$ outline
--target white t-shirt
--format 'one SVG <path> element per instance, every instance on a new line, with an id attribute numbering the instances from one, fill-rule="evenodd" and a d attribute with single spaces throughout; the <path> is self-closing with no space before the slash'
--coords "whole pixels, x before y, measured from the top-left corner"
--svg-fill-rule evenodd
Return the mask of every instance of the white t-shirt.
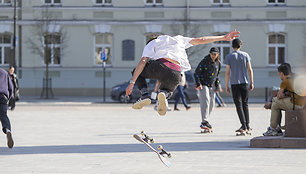
<path id="1" fill-rule="evenodd" d="M 155 60 L 163 58 L 169 58 L 174 60 L 180 63 L 181 71 L 187 71 L 191 69 L 191 67 L 189 63 L 185 48 L 186 49 L 194 45 L 189 43 L 192 39 L 193 38 L 185 37 L 178 35 L 173 37 L 166 35 L 161 35 L 156 39 L 152 41 L 148 44 L 145 47 L 143 51 L 142 57 L 147 57 L 151 59 Z"/>

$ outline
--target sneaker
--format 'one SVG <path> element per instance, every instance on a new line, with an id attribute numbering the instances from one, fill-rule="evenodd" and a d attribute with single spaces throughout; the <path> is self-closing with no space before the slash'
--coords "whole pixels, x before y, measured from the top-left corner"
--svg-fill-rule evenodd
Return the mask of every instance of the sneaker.
<path id="1" fill-rule="evenodd" d="M 167 103 L 166 94 L 163 92 L 161 92 L 159 93 L 157 99 L 158 97 L 158 104 L 159 102 L 157 109 L 157 113 L 158 111 L 159 115 L 163 115 L 162 116 L 166 114 L 167 110 L 168 106 L 167 108 Z"/>
<path id="2" fill-rule="evenodd" d="M 273 128 L 269 127 L 268 127 L 267 131 L 264 133 L 262 134 L 265 136 L 278 136 L 279 134 L 277 130 Z"/>
<path id="3" fill-rule="evenodd" d="M 150 97 L 147 97 L 145 98 L 142 97 L 140 98 L 133 104 L 132 108 L 135 109 L 141 109 L 145 106 L 151 104 L 151 100 Z"/>
<path id="4" fill-rule="evenodd" d="M 174 108 L 174 111 L 180 111 L 180 109 L 178 108 Z"/>
<path id="5" fill-rule="evenodd" d="M 169 107 L 167 107 L 167 111 L 171 111 L 171 108 Z"/>
<path id="6" fill-rule="evenodd" d="M 14 144 L 14 143 L 11 132 L 10 131 L 6 133 L 7 137 L 7 145 L 9 148 L 13 148 Z"/>
<path id="7" fill-rule="evenodd" d="M 212 129 L 212 127 L 209 123 L 208 121 L 203 121 L 205 122 L 202 122 L 200 126 L 202 130 L 203 129 Z"/>
<path id="8" fill-rule="evenodd" d="M 246 126 L 241 126 L 240 128 L 235 131 L 236 132 L 246 132 L 247 130 L 248 129 L 244 127 Z"/>

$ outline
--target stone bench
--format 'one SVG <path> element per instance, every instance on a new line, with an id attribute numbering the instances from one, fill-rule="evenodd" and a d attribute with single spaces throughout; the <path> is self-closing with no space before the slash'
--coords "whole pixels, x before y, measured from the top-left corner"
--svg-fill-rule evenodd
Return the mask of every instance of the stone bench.
<path id="1" fill-rule="evenodd" d="M 285 137 L 301 137 L 306 138 L 306 108 L 305 108 L 301 110 L 291 110 L 285 111 Z"/>

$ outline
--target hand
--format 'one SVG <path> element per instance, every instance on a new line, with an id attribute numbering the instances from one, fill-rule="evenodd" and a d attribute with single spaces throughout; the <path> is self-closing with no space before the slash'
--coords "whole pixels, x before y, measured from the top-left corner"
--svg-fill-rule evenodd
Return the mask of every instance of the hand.
<path id="1" fill-rule="evenodd" d="M 220 86 L 219 90 L 222 94 L 223 90 Z"/>
<path id="2" fill-rule="evenodd" d="M 254 87 L 254 84 L 252 82 L 249 87 L 249 91 L 253 91 Z"/>
<path id="3" fill-rule="evenodd" d="M 196 88 L 196 89 L 201 90 L 203 89 L 202 85 L 201 85 Z"/>
<path id="4" fill-rule="evenodd" d="M 126 89 L 126 96 L 128 96 L 132 93 L 134 86 L 133 82 L 132 84 L 131 82 Z"/>
<path id="5" fill-rule="evenodd" d="M 230 94 L 230 90 L 229 87 L 226 87 L 226 91 L 229 95 Z"/>
<path id="6" fill-rule="evenodd" d="M 238 33 L 239 35 L 240 33 L 241 32 L 234 30 L 230 32 L 224 36 L 224 37 L 226 41 L 231 41 L 237 37 L 239 37 Z"/>

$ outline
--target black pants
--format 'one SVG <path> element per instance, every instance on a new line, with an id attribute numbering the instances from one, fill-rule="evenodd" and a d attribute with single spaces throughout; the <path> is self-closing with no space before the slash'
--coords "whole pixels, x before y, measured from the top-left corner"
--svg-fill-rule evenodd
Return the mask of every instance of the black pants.
<path id="1" fill-rule="evenodd" d="M 10 121 L 7 115 L 8 103 L 7 105 L 8 101 L 8 100 L 6 96 L 5 95 L 0 93 L 0 118 L 2 126 L 2 129 L 4 133 L 6 133 L 6 129 L 7 129 L 11 130 L 11 126 Z"/>
<path id="2" fill-rule="evenodd" d="M 139 76 L 136 81 L 136 85 L 137 85 L 140 91 L 142 91 L 142 89 L 147 88 L 147 85 L 146 78 L 158 80 L 161 84 L 159 89 L 163 91 L 165 91 L 169 94 L 171 94 L 167 97 L 171 97 L 170 96 L 176 88 L 181 80 L 181 75 L 180 71 L 172 70 L 174 69 L 169 68 L 160 61 L 158 60 L 151 60 L 146 63 L 146 65 L 142 72 Z M 134 73 L 135 69 L 132 71 L 132 75 Z"/>
<path id="3" fill-rule="evenodd" d="M 248 88 L 248 84 L 238 84 L 236 85 L 231 85 L 233 99 L 235 104 L 237 113 L 239 117 L 240 122 L 242 126 L 242 128 L 246 129 L 249 128 L 249 119 L 248 100 L 248 95 L 249 91 Z"/>

